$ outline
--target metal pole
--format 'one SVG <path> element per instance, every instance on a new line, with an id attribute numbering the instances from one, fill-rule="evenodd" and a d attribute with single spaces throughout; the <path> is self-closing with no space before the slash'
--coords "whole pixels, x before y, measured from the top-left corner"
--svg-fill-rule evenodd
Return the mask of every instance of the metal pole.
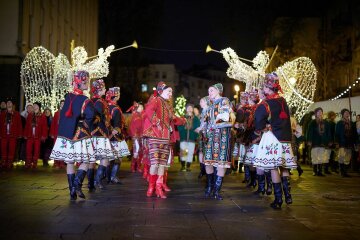
<path id="1" fill-rule="evenodd" d="M 352 87 L 351 89 L 350 87 L 348 96 L 349 104 L 350 118 L 350 122 L 352 122 L 352 115 L 351 100 L 351 95 Z M 348 76 L 348 86 L 350 86 L 351 70 L 350 68 Z"/>

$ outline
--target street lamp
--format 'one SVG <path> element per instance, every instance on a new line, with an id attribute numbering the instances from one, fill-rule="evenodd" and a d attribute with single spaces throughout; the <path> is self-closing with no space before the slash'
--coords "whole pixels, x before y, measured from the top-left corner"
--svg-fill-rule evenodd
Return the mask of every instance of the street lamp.
<path id="1" fill-rule="evenodd" d="M 236 105 L 239 101 L 238 98 L 239 100 L 239 95 L 238 94 L 240 90 L 240 86 L 236 84 L 235 86 L 234 84 L 234 89 L 236 93 L 236 99 L 234 95 L 234 97 L 236 101 Z"/>

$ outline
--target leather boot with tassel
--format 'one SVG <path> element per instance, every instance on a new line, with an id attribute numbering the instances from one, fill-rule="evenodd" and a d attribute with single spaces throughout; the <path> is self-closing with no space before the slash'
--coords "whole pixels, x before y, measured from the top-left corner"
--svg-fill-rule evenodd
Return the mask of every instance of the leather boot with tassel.
<path id="1" fill-rule="evenodd" d="M 86 171 L 81 169 L 79 169 L 76 174 L 74 181 L 74 185 L 75 187 L 76 193 L 78 196 L 79 197 L 85 199 L 85 196 L 83 192 L 82 191 L 82 184 L 86 175 Z"/>
<path id="2" fill-rule="evenodd" d="M 111 168 L 110 179 L 111 183 L 116 184 L 122 184 L 120 180 L 117 176 L 118 173 L 121 165 L 121 162 L 117 162 L 115 163 L 114 164 L 112 170 Z"/>
<path id="3" fill-rule="evenodd" d="M 105 189 L 104 185 L 102 184 L 102 180 L 105 170 L 106 172 L 106 167 L 102 165 L 99 165 L 97 171 L 96 170 L 95 183 L 95 187 L 97 187 L 99 189 Z"/>
<path id="4" fill-rule="evenodd" d="M 246 165 L 244 167 L 244 174 L 245 172 L 244 181 L 243 179 L 242 183 L 249 183 L 250 181 L 250 167 Z"/>
<path id="5" fill-rule="evenodd" d="M 274 200 L 270 205 L 273 209 L 281 209 L 281 206 L 283 202 L 282 197 L 282 190 L 281 185 L 283 184 L 279 183 L 273 183 L 275 199 Z"/>
<path id="6" fill-rule="evenodd" d="M 158 175 L 158 177 L 156 181 L 156 187 L 155 192 L 156 190 L 156 195 L 158 198 L 162 198 L 163 199 L 167 198 L 163 190 L 164 176 L 162 175 Z"/>
<path id="7" fill-rule="evenodd" d="M 158 175 L 153 175 L 149 174 L 149 179 L 147 193 L 147 197 L 152 197 L 153 194 L 155 190 L 156 180 L 157 182 Z"/>
<path id="8" fill-rule="evenodd" d="M 205 189 L 205 198 L 209 198 L 210 197 L 214 187 L 214 173 L 210 174 L 206 174 L 207 178 L 207 183 Z"/>
<path id="9" fill-rule="evenodd" d="M 271 195 L 272 193 L 273 184 L 272 183 L 271 173 L 272 172 L 269 171 L 265 172 L 266 184 L 267 185 L 266 190 L 266 195 Z"/>
<path id="10" fill-rule="evenodd" d="M 95 172 L 93 168 L 89 168 L 87 172 L 88 186 L 89 191 L 91 192 L 96 190 L 94 183 Z"/>
<path id="11" fill-rule="evenodd" d="M 223 198 L 220 194 L 221 189 L 223 181 L 223 177 L 217 176 L 216 174 L 215 178 L 214 193 L 214 198 L 218 200 L 223 200 Z"/>
<path id="12" fill-rule="evenodd" d="M 163 182 L 164 180 L 163 185 L 163 190 L 166 192 L 170 192 L 171 190 L 167 184 L 168 176 L 168 171 L 165 171 L 164 174 L 163 179 L 164 177 Z"/>
<path id="13" fill-rule="evenodd" d="M 75 174 L 67 174 L 68 183 L 69 187 L 70 195 L 70 200 L 75 200 L 77 199 L 76 190 L 74 184 Z"/>
<path id="14" fill-rule="evenodd" d="M 254 194 L 260 194 L 264 195 L 265 193 L 265 175 L 263 174 L 259 175 L 258 173 L 257 175 L 258 183 L 258 187 L 257 191 L 254 192 Z"/>
<path id="15" fill-rule="evenodd" d="M 289 182 L 288 177 L 286 176 L 282 177 L 281 176 L 283 190 L 285 198 L 285 202 L 288 204 L 292 204 L 293 200 L 292 202 L 292 197 L 290 193 Z"/>

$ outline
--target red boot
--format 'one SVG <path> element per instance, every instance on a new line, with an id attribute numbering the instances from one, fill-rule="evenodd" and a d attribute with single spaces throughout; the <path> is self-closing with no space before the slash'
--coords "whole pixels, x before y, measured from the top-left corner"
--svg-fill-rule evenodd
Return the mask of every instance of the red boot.
<path id="1" fill-rule="evenodd" d="M 164 175 L 163 190 L 167 192 L 169 192 L 172 190 L 168 187 L 167 182 L 168 177 L 168 173 L 166 170 L 164 174 Z"/>
<path id="2" fill-rule="evenodd" d="M 137 162 L 136 161 L 137 168 L 137 172 L 142 173 L 142 171 L 141 166 L 142 168 L 141 163 L 142 160 L 140 156 L 138 156 L 137 160 L 136 158 Z"/>
<path id="3" fill-rule="evenodd" d="M 131 163 L 131 172 L 134 173 L 136 172 L 136 158 L 133 157 Z"/>
<path id="4" fill-rule="evenodd" d="M 152 197 L 152 196 L 154 192 L 156 183 L 158 176 L 159 175 L 149 175 L 150 177 L 150 179 L 147 192 L 147 197 Z"/>
<path id="5" fill-rule="evenodd" d="M 164 199 L 167 198 L 164 192 L 163 191 L 164 176 L 163 175 L 159 175 L 156 182 L 156 193 L 157 197 Z"/>
<path id="6" fill-rule="evenodd" d="M 143 178 L 146 179 L 147 179 L 148 174 L 148 170 L 147 165 L 144 165 L 143 174 Z"/>

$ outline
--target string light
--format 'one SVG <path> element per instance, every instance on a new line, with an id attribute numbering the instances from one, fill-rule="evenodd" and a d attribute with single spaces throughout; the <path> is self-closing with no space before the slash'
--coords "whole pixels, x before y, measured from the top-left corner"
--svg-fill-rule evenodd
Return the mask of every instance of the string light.
<path id="1" fill-rule="evenodd" d="M 177 97 L 175 101 L 175 115 L 179 117 L 185 115 L 186 108 L 185 108 L 187 100 L 186 99 L 182 94 L 181 96 Z"/>
<path id="2" fill-rule="evenodd" d="M 299 121 L 307 111 L 309 106 L 313 103 L 314 94 L 316 89 L 317 73 L 315 66 L 309 58 L 305 57 L 300 57 L 288 62 L 277 68 L 276 72 L 280 79 L 280 84 L 284 92 L 283 96 L 287 101 L 289 107 L 295 107 L 296 111 L 294 114 Z M 228 77 L 244 82 L 246 85 L 245 91 L 248 91 L 254 87 L 259 88 L 264 83 L 265 71 L 269 63 L 269 55 L 264 51 L 260 51 L 252 61 L 252 67 L 242 62 L 233 49 L 227 48 L 220 51 L 229 65 L 227 72 Z"/>
<path id="3" fill-rule="evenodd" d="M 90 78 L 99 78 L 106 77 L 109 72 L 109 63 L 107 60 L 114 48 L 114 44 L 105 49 L 101 48 L 98 51 L 98 55 L 93 60 L 89 61 L 87 53 L 84 47 L 75 47 L 71 54 L 73 66 L 70 63 L 66 56 L 61 53 L 56 57 L 45 48 L 41 46 L 33 48 L 26 56 L 21 66 L 21 81 L 25 96 L 27 102 L 40 102 L 42 105 L 50 108 L 52 112 L 55 112 L 58 108 L 60 102 L 64 97 L 67 92 L 71 91 L 72 75 L 73 72 L 79 70 L 85 70 L 89 72 Z"/>
<path id="4" fill-rule="evenodd" d="M 335 97 L 331 99 L 328 99 L 332 101 L 333 101 L 338 99 L 344 95 L 353 88 L 356 87 L 357 84 L 359 84 L 360 76 L 354 83 L 348 86 L 348 88 L 341 93 Z"/>

